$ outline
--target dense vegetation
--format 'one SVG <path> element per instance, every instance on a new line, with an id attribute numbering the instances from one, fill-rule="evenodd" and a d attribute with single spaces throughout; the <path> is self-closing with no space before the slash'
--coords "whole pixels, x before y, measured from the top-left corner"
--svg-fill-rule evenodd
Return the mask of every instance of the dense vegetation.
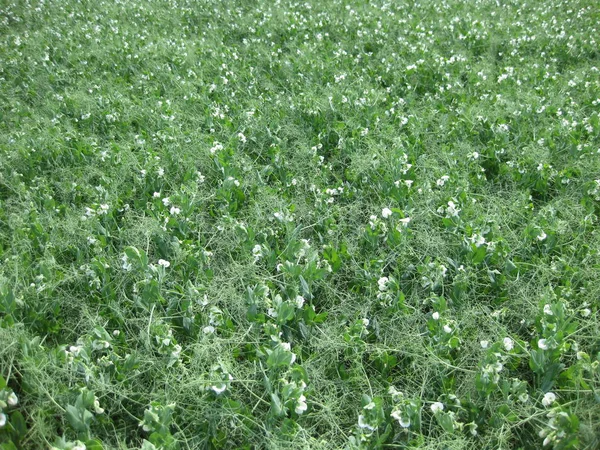
<path id="1" fill-rule="evenodd" d="M 600 447 L 600 229 L 600 51 L 597 43 L 600 6 L 593 0 L 406 0 L 238 1 L 184 0 L 2 0 L 0 10 L 0 449 L 102 449 L 361 448 L 593 449 Z"/>

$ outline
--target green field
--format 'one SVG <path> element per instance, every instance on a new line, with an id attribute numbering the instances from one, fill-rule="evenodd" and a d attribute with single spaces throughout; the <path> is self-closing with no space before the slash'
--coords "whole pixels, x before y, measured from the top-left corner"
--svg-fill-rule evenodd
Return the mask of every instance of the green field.
<path id="1" fill-rule="evenodd" d="M 0 0 L 0 450 L 35 449 L 478 449 L 599 449 L 600 440 L 600 4 L 593 0 L 120 0 Z"/>

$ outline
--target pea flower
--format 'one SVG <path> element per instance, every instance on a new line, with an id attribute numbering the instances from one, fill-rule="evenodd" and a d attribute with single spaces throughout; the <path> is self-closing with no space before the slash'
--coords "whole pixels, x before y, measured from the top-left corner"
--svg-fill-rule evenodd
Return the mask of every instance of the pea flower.
<path id="1" fill-rule="evenodd" d="M 307 409 L 307 407 L 306 398 L 302 393 L 298 399 L 295 409 L 296 414 L 300 415 L 304 413 Z"/>
<path id="2" fill-rule="evenodd" d="M 11 392 L 8 397 L 7 400 L 8 405 L 12 406 L 16 406 L 18 403 L 18 398 L 14 392 Z"/>
<path id="3" fill-rule="evenodd" d="M 402 416 L 402 411 L 398 410 L 395 411 L 391 413 L 391 417 L 397 420 L 402 428 L 406 428 L 410 427 L 411 421 L 410 423 L 410 418 L 406 418 Z"/>
<path id="4" fill-rule="evenodd" d="M 556 401 L 556 396 L 555 394 L 551 392 L 547 392 L 544 396 L 542 400 L 542 404 L 546 407 L 550 406 L 550 405 Z"/>
<path id="5" fill-rule="evenodd" d="M 216 394 L 220 394 L 224 392 L 225 391 L 227 386 L 226 385 L 225 383 L 221 383 L 219 384 L 210 386 L 210 389 L 214 391 Z"/>
<path id="6" fill-rule="evenodd" d="M 100 407 L 100 404 L 98 399 L 95 399 L 94 402 L 94 409 L 96 414 L 100 414 L 104 413 L 104 409 Z"/>
<path id="7" fill-rule="evenodd" d="M 504 349 L 505 347 L 506 351 L 511 351 L 514 347 L 514 342 L 511 338 L 507 337 L 505 337 L 503 341 Z"/>
<path id="8" fill-rule="evenodd" d="M 444 406 L 443 403 L 439 402 L 434 402 L 431 406 L 431 411 L 435 414 L 436 414 L 444 410 Z"/>
<path id="9" fill-rule="evenodd" d="M 384 208 L 381 214 L 383 218 L 388 218 L 392 215 L 392 211 L 388 208 Z"/>
<path id="10" fill-rule="evenodd" d="M 389 281 L 389 278 L 387 277 L 381 277 L 378 281 L 378 287 L 381 292 L 382 290 L 382 292 L 387 290 L 387 285 Z"/>

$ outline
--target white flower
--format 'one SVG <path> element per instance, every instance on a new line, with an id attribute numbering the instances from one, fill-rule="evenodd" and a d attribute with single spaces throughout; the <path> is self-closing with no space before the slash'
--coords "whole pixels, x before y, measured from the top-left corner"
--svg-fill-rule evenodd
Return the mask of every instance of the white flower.
<path id="1" fill-rule="evenodd" d="M 164 175 L 164 169 L 161 167 L 159 167 L 157 172 L 159 177 L 165 176 Z"/>
<path id="2" fill-rule="evenodd" d="M 80 441 L 77 441 L 76 445 L 74 447 L 73 446 L 71 450 L 87 450 L 87 448 L 85 444 Z"/>
<path id="3" fill-rule="evenodd" d="M 0 427 L 4 427 L 6 425 L 7 421 L 7 417 L 4 413 L 0 413 Z"/>
<path id="4" fill-rule="evenodd" d="M 170 198 L 168 197 L 166 197 L 162 199 L 162 204 L 163 202 L 164 206 L 168 206 L 170 203 Z"/>
<path id="5" fill-rule="evenodd" d="M 360 428 L 367 429 L 370 431 L 375 431 L 376 428 L 371 425 L 365 421 L 365 417 L 363 415 L 359 415 L 358 420 L 358 425 Z"/>
<path id="6" fill-rule="evenodd" d="M 436 181 L 437 186 L 444 186 L 445 182 L 449 179 L 449 176 L 445 175 Z"/>
<path id="7" fill-rule="evenodd" d="M 104 409 L 100 407 L 100 405 L 99 400 L 95 399 L 94 402 L 94 409 L 96 414 L 100 414 L 104 413 Z"/>
<path id="8" fill-rule="evenodd" d="M 300 415 L 306 411 L 307 410 L 307 406 L 305 394 L 304 396 L 302 393 L 298 399 L 295 409 L 296 414 Z"/>
<path id="9" fill-rule="evenodd" d="M 210 389 L 214 391 L 216 394 L 220 394 L 224 392 L 225 391 L 227 387 L 225 383 L 223 383 L 219 384 L 210 386 Z"/>
<path id="10" fill-rule="evenodd" d="M 431 405 L 431 411 L 435 414 L 444 410 L 444 406 L 443 403 L 439 402 L 436 402 Z"/>
<path id="11" fill-rule="evenodd" d="M 446 325 L 444 325 L 443 328 L 444 332 L 449 334 L 450 333 L 452 332 L 452 328 L 450 326 Z"/>
<path id="12" fill-rule="evenodd" d="M 176 215 L 180 213 L 180 208 L 173 206 L 170 209 L 170 214 L 172 215 Z"/>
<path id="13" fill-rule="evenodd" d="M 411 219 L 410 217 L 405 217 L 407 218 L 399 219 L 399 222 L 405 227 L 410 223 Z"/>
<path id="14" fill-rule="evenodd" d="M 392 215 L 392 211 L 388 208 L 384 208 L 381 214 L 383 218 L 388 218 Z"/>
<path id="15" fill-rule="evenodd" d="M 170 262 L 166 260 L 162 259 L 159 259 L 158 262 L 159 265 L 164 267 L 167 268 L 170 266 Z"/>
<path id="16" fill-rule="evenodd" d="M 503 341 L 504 349 L 505 347 L 506 351 L 511 351 L 514 347 L 514 342 L 511 338 L 507 337 L 505 337 Z"/>
<path id="17" fill-rule="evenodd" d="M 547 350 L 548 348 L 548 344 L 546 339 L 539 339 L 538 342 L 538 348 L 543 350 Z"/>
<path id="18" fill-rule="evenodd" d="M 11 392 L 8 397 L 7 400 L 8 405 L 12 406 L 16 406 L 18 403 L 18 398 L 14 392 Z"/>
<path id="19" fill-rule="evenodd" d="M 449 201 L 448 204 L 447 210 L 447 214 L 451 217 L 458 217 L 458 215 L 461 210 L 462 209 L 458 209 L 453 201 Z"/>
<path id="20" fill-rule="evenodd" d="M 120 335 L 120 330 L 116 329 L 113 332 L 113 336 L 117 337 L 118 336 Z"/>
<path id="21" fill-rule="evenodd" d="M 211 334 L 215 332 L 215 328 L 213 326 L 209 325 L 209 326 L 204 327 L 202 331 L 203 331 L 204 334 Z"/>
<path id="22" fill-rule="evenodd" d="M 581 309 L 580 313 L 582 317 L 587 317 L 591 314 L 591 310 L 588 308 L 586 308 L 582 310 Z"/>
<path id="23" fill-rule="evenodd" d="M 402 428 L 406 428 L 410 427 L 411 421 L 410 423 L 410 418 L 406 418 L 402 416 L 402 411 L 398 410 L 391 412 L 391 417 L 397 420 Z"/>
<path id="24" fill-rule="evenodd" d="M 153 198 L 160 198 L 160 194 L 161 196 L 160 192 L 154 192 L 153 194 Z"/>
<path id="25" fill-rule="evenodd" d="M 224 148 L 223 145 L 216 141 L 215 141 L 212 148 L 210 148 L 210 153 L 214 155 L 216 152 L 221 150 Z"/>
<path id="26" fill-rule="evenodd" d="M 393 397 L 402 396 L 403 394 L 399 391 L 392 385 L 390 385 L 388 389 L 388 393 Z"/>
<path id="27" fill-rule="evenodd" d="M 371 401 L 371 402 L 364 406 L 363 409 L 370 410 L 371 410 L 376 406 L 374 402 Z"/>
<path id="28" fill-rule="evenodd" d="M 304 306 L 305 300 L 303 296 L 299 295 L 297 295 L 295 300 L 297 308 L 301 308 Z"/>
<path id="29" fill-rule="evenodd" d="M 540 234 L 537 237 L 538 240 L 541 241 L 545 240 L 547 236 L 545 232 L 542 230 Z"/>
<path id="30" fill-rule="evenodd" d="M 552 316 L 553 314 L 552 309 L 551 311 L 551 306 L 549 304 L 545 304 L 543 308 L 543 310 L 544 314 Z"/>
<path id="31" fill-rule="evenodd" d="M 484 349 L 488 348 L 489 344 L 489 341 L 485 340 L 482 340 L 481 342 L 480 340 L 480 344 L 483 349 Z"/>
<path id="32" fill-rule="evenodd" d="M 378 287 L 381 292 L 382 290 L 382 292 L 387 290 L 387 285 L 389 281 L 389 278 L 387 277 L 381 277 L 378 281 Z"/>
<path id="33" fill-rule="evenodd" d="M 432 318 L 437 321 L 438 319 L 439 321 L 440 316 L 439 311 L 438 313 L 437 311 L 432 314 Z"/>
<path id="34" fill-rule="evenodd" d="M 481 247 L 484 243 L 485 245 L 486 241 L 484 237 L 476 234 L 472 236 L 471 240 L 476 246 L 477 247 Z"/>
<path id="35" fill-rule="evenodd" d="M 555 394 L 551 392 L 547 392 L 544 396 L 542 400 L 542 404 L 546 407 L 550 406 L 550 405 L 556 401 L 556 396 Z"/>

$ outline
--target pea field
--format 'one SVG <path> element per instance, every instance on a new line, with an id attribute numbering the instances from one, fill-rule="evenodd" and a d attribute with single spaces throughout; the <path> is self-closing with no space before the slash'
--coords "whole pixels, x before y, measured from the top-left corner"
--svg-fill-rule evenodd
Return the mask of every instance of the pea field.
<path id="1" fill-rule="evenodd" d="M 0 450 L 383 449 L 599 449 L 600 437 L 600 2 L 587 0 L 0 0 Z"/>

